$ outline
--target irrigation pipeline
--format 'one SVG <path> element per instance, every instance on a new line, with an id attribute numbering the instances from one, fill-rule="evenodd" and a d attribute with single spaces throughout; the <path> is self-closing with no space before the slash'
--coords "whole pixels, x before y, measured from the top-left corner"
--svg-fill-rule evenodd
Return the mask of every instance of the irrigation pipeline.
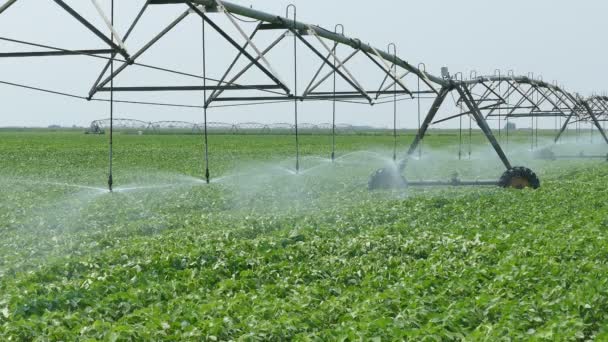
<path id="1" fill-rule="evenodd" d="M 294 20 L 284 17 L 278 16 L 228 2 L 222 1 L 221 6 L 229 15 L 243 18 L 247 18 L 273 25 L 290 28 L 296 32 L 312 30 L 319 37 L 327 39 L 379 57 L 405 69 L 414 74 L 436 92 L 432 84 L 448 87 L 481 83 L 487 81 L 501 81 L 503 76 L 477 77 L 467 80 L 460 80 L 448 79 L 430 74 L 425 70 L 413 66 L 393 54 L 379 50 L 357 39 L 347 37 L 342 33 L 332 32 L 323 28 Z M 148 4 L 153 5 L 182 3 L 202 5 L 209 9 L 217 8 L 220 2 L 216 0 L 150 0 Z M 39 44 L 26 42 L 8 38 L 0 37 L 3 40 L 40 47 L 57 51 L 70 52 L 108 60 L 112 59 L 110 58 L 89 53 L 63 49 Z M 559 86 L 522 76 L 509 76 L 512 81 L 524 84 L 529 84 L 551 89 L 562 91 Z M 147 67 L 188 76 L 200 78 L 200 76 L 163 68 L 156 67 L 132 61 L 116 60 L 143 67 Z M 273 93 L 279 93 L 266 89 L 257 89 Z M 213 80 L 219 82 L 225 83 L 220 80 Z"/>
<path id="2" fill-rule="evenodd" d="M 510 163 L 493 134 L 487 122 L 491 113 L 498 108 L 499 141 L 501 137 L 502 104 L 508 104 L 512 92 L 508 89 L 504 100 L 501 86 L 503 82 L 512 87 L 526 100 L 532 103 L 534 107 L 522 107 L 522 99 L 507 116 L 506 138 L 509 145 L 509 119 L 516 108 L 531 108 L 532 148 L 538 147 L 539 105 L 546 100 L 554 105 L 554 109 L 568 117 L 556 139 L 567 129 L 571 117 L 576 116 L 577 139 L 581 131 L 581 120 L 592 120 L 607 143 L 608 139 L 587 100 L 563 90 L 560 86 L 535 79 L 533 73 L 526 76 L 515 76 L 510 70 L 505 78 L 500 71 L 489 77 L 478 77 L 472 73 L 470 79 L 451 77 L 445 69 L 440 77 L 428 73 L 423 62 L 416 67 L 397 57 L 397 47 L 391 43 L 386 51 L 380 50 L 357 39 L 348 37 L 336 27 L 333 32 L 320 27 L 297 21 L 296 6 L 288 5 L 285 18 L 221 0 L 147 0 L 121 41 L 114 29 L 114 0 L 111 1 L 111 21 L 107 20 L 99 6 L 98 11 L 110 29 L 110 39 L 65 3 L 57 1 L 59 5 L 110 46 L 111 50 L 70 50 L 3 37 L 0 40 L 46 49 L 51 51 L 0 54 L 5 57 L 82 55 L 109 61 L 87 97 L 5 81 L 0 83 L 42 92 L 90 101 L 110 102 L 109 178 L 108 183 L 112 189 L 112 143 L 114 104 L 119 103 L 190 108 L 202 108 L 205 122 L 205 179 L 210 182 L 207 128 L 208 108 L 249 106 L 293 101 L 295 133 L 296 174 L 300 168 L 300 149 L 298 113 L 298 102 L 306 100 L 321 101 L 332 101 L 332 146 L 331 159 L 335 160 L 335 127 L 337 102 L 371 105 L 393 103 L 393 135 L 394 141 L 393 160 L 397 160 L 397 103 L 403 101 L 397 91 L 397 83 L 403 88 L 402 94 L 407 94 L 413 99 L 415 95 L 400 82 L 408 73 L 417 76 L 418 133 L 410 149 L 409 155 L 417 149 L 420 157 L 422 152 L 422 140 L 448 93 L 459 92 L 462 103 L 455 105 L 460 109 L 459 144 L 459 159 L 462 153 L 463 115 L 469 116 L 469 159 L 471 155 L 473 117 L 505 164 L 510 169 Z M 191 13 L 197 14 L 202 22 L 202 76 L 136 62 L 139 57 L 181 21 Z M 148 5 L 185 4 L 190 8 L 180 16 L 132 56 L 127 53 L 124 43 L 148 6 Z M 224 81 L 237 59 L 220 80 L 207 78 L 205 30 L 207 24 L 239 51 L 238 58 L 245 55 L 251 64 L 230 81 Z M 129 66 L 133 65 L 185 76 L 202 79 L 203 87 L 114 87 L 114 78 Z M 114 99 L 114 91 L 150 91 L 203 90 L 204 106 L 196 105 L 120 100 Z M 390 77 L 394 82 L 383 89 L 384 81 L 372 99 L 367 92 L 351 74 L 344 64 L 359 51 L 384 71 L 385 81 Z M 298 92 L 298 40 L 304 44 L 334 70 L 314 86 L 313 84 L 320 70 L 302 96 Z M 294 88 L 293 93 L 274 71 L 264 55 L 290 32 L 293 36 Z M 254 64 L 277 84 L 268 85 L 242 85 L 234 82 Z M 262 52 L 254 44 L 252 40 L 257 31 L 264 29 L 279 29 L 286 30 L 282 37 Z M 223 12 L 247 42 L 243 47 L 206 15 L 214 12 Z M 264 91 L 274 96 L 221 98 L 225 101 L 240 101 L 236 104 L 212 105 L 222 91 L 231 89 Z M 421 119 L 421 98 L 430 92 L 437 96 L 425 119 Z M 315 88 L 333 73 L 333 93 L 310 93 L 309 88 Z M 336 74 L 340 74 L 357 92 L 336 92 Z M 351 47 L 355 52 L 341 62 L 334 52 L 340 44 Z M 304 34 L 316 38 L 329 54 L 326 58 L 305 39 Z M 485 96 L 490 93 L 495 95 L 502 101 L 493 107 L 479 107 L 480 102 L 493 100 Z M 236 21 L 259 24 L 249 37 Z M 571 111 L 569 117 L 547 97 L 547 93 L 557 98 L 560 104 L 574 107 L 564 110 Z M 92 98 L 99 91 L 110 91 L 110 99 Z M 479 84 L 486 88 L 483 95 L 473 92 L 473 88 Z M 253 48 L 257 55 L 257 59 L 246 51 L 248 47 Z M 421 81 L 429 87 L 430 91 L 421 91 Z M 530 89 L 525 93 L 518 88 L 523 85 L 528 85 Z M 397 75 L 398 66 L 407 72 L 402 76 Z M 333 51 L 322 39 L 334 42 Z M 213 86 L 207 87 L 207 81 L 218 82 Z M 102 80 L 109 67 L 111 75 Z M 115 61 L 123 63 L 115 70 L 114 65 Z M 482 110 L 492 110 L 485 118 Z M 392 85 L 392 96 L 381 96 L 389 93 Z M 293 20 L 288 17 L 293 8 Z M 213 90 L 212 94 L 207 97 L 207 90 Z M 497 83 L 499 95 L 494 91 Z M 602 115 L 608 115 L 607 107 Z M 108 53 L 111 57 L 101 56 Z M 487 83 L 495 84 L 490 88 Z M 462 109 L 465 104 L 468 111 Z M 4 6 L 1 13 L 9 6 Z M 120 54 L 122 59 L 115 57 Z"/>
<path id="3" fill-rule="evenodd" d="M 352 47 L 353 49 L 360 50 L 369 54 L 378 56 L 389 62 L 393 62 L 398 66 L 416 75 L 434 89 L 431 84 L 439 85 L 443 87 L 451 87 L 455 85 L 470 85 L 487 81 L 498 81 L 503 78 L 499 76 L 479 77 L 474 79 L 457 81 L 436 76 L 413 66 L 404 60 L 380 49 L 377 49 L 361 41 L 360 39 L 350 38 L 342 34 L 330 31 L 316 25 L 312 25 L 287 18 L 271 14 L 225 1 L 221 1 L 222 7 L 229 13 L 243 17 L 257 20 L 265 23 L 272 24 L 284 27 L 289 27 L 296 31 L 301 31 L 306 32 L 310 30 L 316 35 L 334 42 Z M 210 8 L 217 8 L 218 4 L 217 0 L 151 0 L 150 4 L 186 3 L 190 2 Z M 526 83 L 552 89 L 561 90 L 559 86 L 539 80 L 523 76 L 513 76 L 510 78 L 519 83 Z"/>

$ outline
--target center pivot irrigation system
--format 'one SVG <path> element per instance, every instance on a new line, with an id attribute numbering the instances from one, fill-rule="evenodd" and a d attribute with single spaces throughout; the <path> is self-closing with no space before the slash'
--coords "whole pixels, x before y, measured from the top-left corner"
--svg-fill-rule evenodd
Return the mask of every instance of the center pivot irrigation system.
<path id="1" fill-rule="evenodd" d="M 294 4 L 287 7 L 285 16 L 278 16 L 219 0 L 146 0 L 131 21 L 124 35 L 119 33 L 115 24 L 116 10 L 112 0 L 109 15 L 96 0 L 89 0 L 105 25 L 104 32 L 63 0 L 46 0 L 55 4 L 99 39 L 106 48 L 74 50 L 4 37 L 0 40 L 35 48 L 40 51 L 0 52 L 2 58 L 22 58 L 78 55 L 105 60 L 105 64 L 85 96 L 6 81 L 2 84 L 90 101 L 104 101 L 110 103 L 109 140 L 109 168 L 108 185 L 111 192 L 113 184 L 112 163 L 112 138 L 115 103 L 157 106 L 200 108 L 205 119 L 201 129 L 204 135 L 205 179 L 210 182 L 208 131 L 208 112 L 211 108 L 287 102 L 293 102 L 295 146 L 295 172 L 300 170 L 298 111 L 302 101 L 326 101 L 332 103 L 332 160 L 336 158 L 335 143 L 337 103 L 341 102 L 371 105 L 392 104 L 395 166 L 378 170 L 369 179 L 369 189 L 440 185 L 494 185 L 519 188 L 541 186 L 538 177 L 529 169 L 512 165 L 489 125 L 489 120 L 497 120 L 499 129 L 505 123 L 507 144 L 509 140 L 509 120 L 525 117 L 538 124 L 538 117 L 552 117 L 559 121 L 559 131 L 555 138 L 556 143 L 570 125 L 586 123 L 597 129 L 607 144 L 608 140 L 600 122 L 608 121 L 608 97 L 596 96 L 585 98 L 565 90 L 555 82 L 550 84 L 531 74 L 523 76 L 497 71 L 491 76 L 470 75 L 465 79 L 461 73 L 452 75 L 443 67 L 441 77 L 428 73 L 423 63 L 415 67 L 397 56 L 396 44 L 389 44 L 387 50 L 378 49 L 357 39 L 346 36 L 342 25 L 337 25 L 333 31 L 298 21 Z M 408 182 L 403 176 L 408 158 L 415 154 L 431 125 L 455 119 L 461 122 L 461 142 L 463 117 L 479 126 L 507 170 L 498 181 L 462 181 L 456 178 L 448 182 L 434 181 Z M 200 21 L 202 44 L 202 75 L 140 63 L 141 57 L 186 18 L 193 16 Z M 155 35 L 139 46 L 130 46 L 129 37 L 153 6 L 181 6 L 183 12 Z M 187 85 L 115 86 L 116 77 L 131 68 L 144 68 L 188 77 L 197 83 Z M 417 100 L 418 116 L 418 131 L 404 158 L 398 158 L 397 143 L 397 101 Z M 116 100 L 114 94 L 118 92 L 126 93 L 169 92 L 201 92 L 204 100 L 202 105 Z M 236 54 L 219 78 L 208 77 L 208 54 L 217 52 L 218 46 L 208 47 L 208 36 L 211 32 L 220 38 Z M 459 112 L 444 118 L 436 118 L 449 96 Z M 316 58 L 317 66 L 304 72 L 299 57 L 304 51 Z M 7 0 L 0 7 L 1 15 L 15 4 L 31 0 Z M 256 82 L 246 82 L 244 75 L 255 69 L 262 77 Z M 286 78 L 276 68 L 291 64 L 294 73 Z M 431 99 L 432 103 L 425 116 L 421 114 L 421 99 Z M 270 52 L 279 49 L 284 55 L 274 62 Z M 288 61 L 284 56 L 287 49 L 291 57 Z M 109 93 L 109 97 L 101 98 L 100 93 Z M 277 48 L 283 41 L 288 47 Z M 260 37 L 265 37 L 266 43 L 261 42 Z M 308 85 L 302 89 L 300 82 Z"/>

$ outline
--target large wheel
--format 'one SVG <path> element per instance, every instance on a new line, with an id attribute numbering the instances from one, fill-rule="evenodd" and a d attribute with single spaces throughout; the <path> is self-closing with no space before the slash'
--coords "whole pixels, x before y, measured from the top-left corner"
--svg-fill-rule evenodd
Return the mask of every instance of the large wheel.
<path id="1" fill-rule="evenodd" d="M 398 189 L 402 189 L 407 186 L 407 182 L 405 178 L 401 175 L 397 168 L 383 168 L 374 172 L 370 177 L 368 184 L 368 190 L 381 190 Z"/>
<path id="2" fill-rule="evenodd" d="M 540 186 L 540 181 L 538 177 L 531 169 L 523 167 L 514 167 L 504 172 L 499 181 L 499 186 L 506 188 L 511 188 L 520 189 L 529 188 L 538 189 Z"/>

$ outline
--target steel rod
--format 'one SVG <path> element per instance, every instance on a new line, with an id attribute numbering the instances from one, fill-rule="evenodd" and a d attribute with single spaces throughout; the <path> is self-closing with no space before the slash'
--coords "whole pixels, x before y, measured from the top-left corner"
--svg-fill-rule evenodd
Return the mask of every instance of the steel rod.
<path id="1" fill-rule="evenodd" d="M 290 5 L 286 8 L 288 13 L 290 7 L 294 8 L 293 9 L 294 15 L 294 25 L 292 31 L 294 36 L 293 43 L 294 69 L 294 95 L 296 95 L 294 98 L 294 116 L 295 128 L 296 159 L 296 163 L 295 167 L 296 173 L 299 173 L 300 165 L 300 154 L 299 137 L 298 114 L 298 98 L 297 100 L 298 92 L 298 69 L 297 46 L 297 39 L 298 37 L 303 40 L 304 39 L 300 37 L 295 29 L 295 24 L 297 17 L 297 10 L 295 5 Z"/>
<path id="2" fill-rule="evenodd" d="M 8 0 L 7 2 L 3 4 L 0 8 L 0 14 L 1 14 L 16 2 L 18 0 Z"/>
<path id="3" fill-rule="evenodd" d="M 208 121 L 207 110 L 208 112 L 207 96 L 206 71 L 207 73 L 206 56 L 206 32 L 205 28 L 206 26 L 206 22 L 205 17 L 201 18 L 202 32 L 202 54 L 203 88 L 203 101 L 204 105 L 203 109 L 204 121 L 204 148 L 205 170 L 205 180 L 208 185 L 210 182 L 209 157 L 208 138 Z"/>
<path id="4" fill-rule="evenodd" d="M 60 56 L 83 55 L 91 55 L 106 54 L 110 54 L 115 51 L 111 49 L 92 49 L 90 50 L 83 50 L 61 51 L 48 51 L 26 52 L 16 52 L 0 53 L 0 58 L 28 57 L 41 57 Z"/>
<path id="5" fill-rule="evenodd" d="M 498 186 L 499 182 L 495 180 L 478 180 L 472 181 L 462 180 L 454 179 L 456 180 L 444 181 L 434 181 L 430 180 L 426 181 L 408 181 L 406 185 L 413 187 L 422 187 L 445 186 Z"/>
<path id="6" fill-rule="evenodd" d="M 111 193 L 113 190 L 113 182 L 114 184 L 113 175 L 113 127 L 114 105 L 114 92 L 110 90 L 110 104 L 109 102 L 110 110 L 110 121 L 109 144 L 109 158 L 108 189 Z M 111 0 L 111 23 L 113 26 L 114 20 L 114 0 Z M 114 55 L 111 55 L 110 60 L 110 68 L 112 74 L 114 70 Z M 113 89 L 114 87 L 114 79 L 112 79 L 110 84 Z M 111 39 L 113 40 L 114 31 L 111 31 Z"/>
<path id="7" fill-rule="evenodd" d="M 68 5 L 62 0 L 52 0 L 56 3 L 61 7 L 90 31 L 114 49 L 120 52 L 120 53 L 125 59 L 129 60 L 130 58 L 128 54 L 124 49 L 117 45 L 113 42 L 113 38 L 110 39 L 93 25 L 89 22 L 76 11 Z M 112 31 L 112 37 L 114 36 L 113 31 Z"/>
<path id="8" fill-rule="evenodd" d="M 121 87 L 104 87 L 99 89 L 98 91 L 103 92 L 113 91 L 118 92 L 143 92 L 188 91 L 218 90 L 237 90 L 254 89 L 258 90 L 263 89 L 281 89 L 281 87 L 277 85 L 245 85 L 215 86 L 206 85 L 204 86 L 144 86 L 136 87 L 138 86 L 128 87 L 129 86 Z"/>

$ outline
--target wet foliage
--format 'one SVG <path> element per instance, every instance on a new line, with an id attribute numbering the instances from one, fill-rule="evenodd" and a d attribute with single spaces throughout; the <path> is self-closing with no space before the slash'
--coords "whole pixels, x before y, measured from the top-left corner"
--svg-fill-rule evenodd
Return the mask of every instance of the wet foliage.
<path id="1" fill-rule="evenodd" d="M 608 339 L 608 189 L 608 165 L 602 160 L 523 161 L 543 178 L 540 190 L 506 190 L 490 187 L 367 192 L 367 176 L 390 160 L 390 137 L 351 136 L 339 138 L 340 159 L 334 163 L 320 157 L 328 156 L 328 137 L 304 136 L 302 173 L 294 176 L 291 137 L 217 136 L 211 138 L 213 183 L 206 185 L 201 180 L 201 139 L 190 136 L 118 136 L 116 140 L 115 194 L 104 191 L 107 160 L 105 138 L 71 133 L 0 133 L 0 187 L 0 340 L 372 340 L 502 340 L 563 340 Z M 411 164 L 412 178 L 433 177 L 449 179 L 454 169 L 464 176 L 496 180 L 503 170 L 495 157 L 458 161 L 451 137 L 431 136 L 426 146 L 433 146 L 442 158 Z"/>

